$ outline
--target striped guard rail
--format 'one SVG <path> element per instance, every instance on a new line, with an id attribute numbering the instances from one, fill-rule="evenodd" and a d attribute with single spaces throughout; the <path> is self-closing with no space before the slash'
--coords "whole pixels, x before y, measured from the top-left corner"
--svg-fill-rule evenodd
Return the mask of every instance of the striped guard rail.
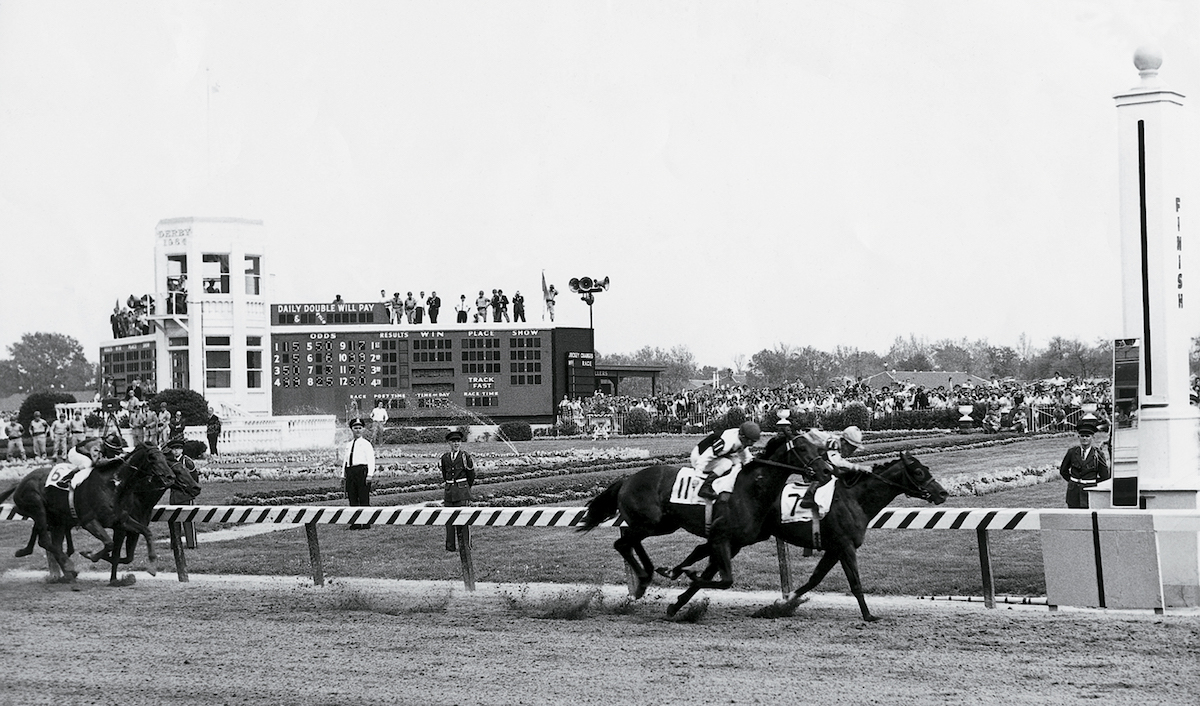
<path id="1" fill-rule="evenodd" d="M 583 523 L 584 507 L 497 508 L 493 507 L 444 508 L 440 507 L 253 506 L 164 505 L 155 508 L 152 520 L 158 522 L 228 523 L 237 524 L 341 524 L 528 527 L 577 527 Z M 1200 512 L 1193 510 L 1145 510 L 1123 509 L 1087 510 L 1011 508 L 961 508 L 955 509 L 900 508 L 882 510 L 868 525 L 868 529 L 985 530 L 1040 530 L 1042 513 L 1096 513 L 1100 515 L 1153 515 L 1158 528 L 1188 531 L 1200 528 Z M 0 520 L 24 520 L 13 505 L 0 503 Z M 621 526 L 620 522 L 610 519 L 599 526 Z"/>

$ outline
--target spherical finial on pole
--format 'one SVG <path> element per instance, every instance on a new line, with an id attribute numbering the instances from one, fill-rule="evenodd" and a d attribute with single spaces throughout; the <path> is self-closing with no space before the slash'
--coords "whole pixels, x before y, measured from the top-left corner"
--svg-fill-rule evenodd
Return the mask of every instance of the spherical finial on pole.
<path id="1" fill-rule="evenodd" d="M 1139 71 L 1143 84 L 1149 85 L 1157 82 L 1158 69 L 1161 67 L 1163 59 L 1161 50 L 1151 45 L 1141 45 L 1135 52 L 1133 61 L 1135 66 Z"/>

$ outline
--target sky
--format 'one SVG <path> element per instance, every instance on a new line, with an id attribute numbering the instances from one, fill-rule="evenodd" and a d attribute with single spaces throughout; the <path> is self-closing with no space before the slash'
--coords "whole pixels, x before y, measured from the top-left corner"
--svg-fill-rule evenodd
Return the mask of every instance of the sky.
<path id="1" fill-rule="evenodd" d="M 154 289 L 154 227 L 162 218 L 229 216 L 262 220 L 267 234 L 268 299 L 276 303 L 375 301 L 380 291 L 437 290 L 445 302 L 493 288 L 526 294 L 532 324 L 541 324 L 540 277 L 558 286 L 558 324 L 587 326 L 588 307 L 566 289 L 571 277 L 611 278 L 593 307 L 597 351 L 603 354 L 687 345 L 700 365 L 728 366 L 777 345 L 886 351 L 898 336 L 1043 346 L 1054 335 L 1091 341 L 1122 336 L 1115 95 L 1138 84 L 1133 51 L 1144 44 L 1161 48 L 1163 84 L 1192 98 L 1200 94 L 1200 2 L 1161 0 L 840 0 L 836 2 L 107 2 L 0 1 L 0 318 L 0 356 L 25 333 L 48 330 L 76 337 L 94 361 L 115 300 Z M 1196 106 L 1189 102 L 1186 152 L 1198 167 Z M 1193 180 L 1184 202 L 1200 203 Z"/>

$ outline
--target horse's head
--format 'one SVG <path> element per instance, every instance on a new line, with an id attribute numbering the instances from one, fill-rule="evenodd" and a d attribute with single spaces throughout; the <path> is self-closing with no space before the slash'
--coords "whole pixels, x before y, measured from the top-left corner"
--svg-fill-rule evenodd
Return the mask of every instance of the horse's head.
<path id="1" fill-rule="evenodd" d="M 145 477 L 151 484 L 164 488 L 174 487 L 175 474 L 162 451 L 157 446 L 141 443 L 132 452 L 126 462 L 133 475 Z"/>
<path id="2" fill-rule="evenodd" d="M 874 475 L 901 490 L 904 494 L 936 504 L 944 504 L 949 494 L 932 475 L 927 467 L 912 455 L 902 451 L 898 459 L 885 465 L 883 469 L 874 471 Z"/>
<path id="3" fill-rule="evenodd" d="M 782 468 L 791 472 L 808 476 L 812 473 L 814 467 L 823 468 L 828 474 L 831 470 L 823 453 L 804 437 L 799 435 L 780 433 L 768 442 L 758 460 L 761 462 L 765 460 L 769 466 Z"/>

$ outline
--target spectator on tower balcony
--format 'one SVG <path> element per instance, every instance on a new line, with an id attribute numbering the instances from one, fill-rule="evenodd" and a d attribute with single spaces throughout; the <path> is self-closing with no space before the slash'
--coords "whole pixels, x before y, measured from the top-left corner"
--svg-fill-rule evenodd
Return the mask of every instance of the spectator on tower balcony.
<path id="1" fill-rule="evenodd" d="M 513 313 L 513 322 L 526 322 L 524 304 L 524 298 L 518 290 L 514 294 L 512 299 Z"/>
<path id="2" fill-rule="evenodd" d="M 334 299 L 332 303 L 334 305 L 340 305 L 344 304 L 344 300 L 342 298 L 340 294 L 336 294 Z"/>
<path id="3" fill-rule="evenodd" d="M 467 323 L 468 319 L 468 313 L 470 310 L 470 306 L 466 300 L 464 293 L 460 297 L 460 302 L 455 306 L 456 314 L 456 323 Z"/>
<path id="4" fill-rule="evenodd" d="M 416 306 L 414 316 L 414 323 L 419 324 L 423 323 L 425 310 L 425 293 L 421 290 L 416 300 Z"/>
<path id="5" fill-rule="evenodd" d="M 391 324 L 397 324 L 401 323 L 401 318 L 403 314 L 404 304 L 397 291 L 388 303 L 388 308 Z"/>
<path id="6" fill-rule="evenodd" d="M 413 324 L 415 320 L 417 304 L 415 299 L 411 291 L 409 291 L 404 302 L 405 319 L 408 324 Z"/>
<path id="7" fill-rule="evenodd" d="M 432 291 L 430 296 L 426 301 L 428 309 L 430 324 L 437 324 L 438 315 L 441 307 L 441 300 L 436 291 Z"/>
<path id="8" fill-rule="evenodd" d="M 476 312 L 474 319 L 475 323 L 487 321 L 487 310 L 490 301 L 486 296 L 484 290 L 480 290 L 477 298 L 475 302 Z"/>

